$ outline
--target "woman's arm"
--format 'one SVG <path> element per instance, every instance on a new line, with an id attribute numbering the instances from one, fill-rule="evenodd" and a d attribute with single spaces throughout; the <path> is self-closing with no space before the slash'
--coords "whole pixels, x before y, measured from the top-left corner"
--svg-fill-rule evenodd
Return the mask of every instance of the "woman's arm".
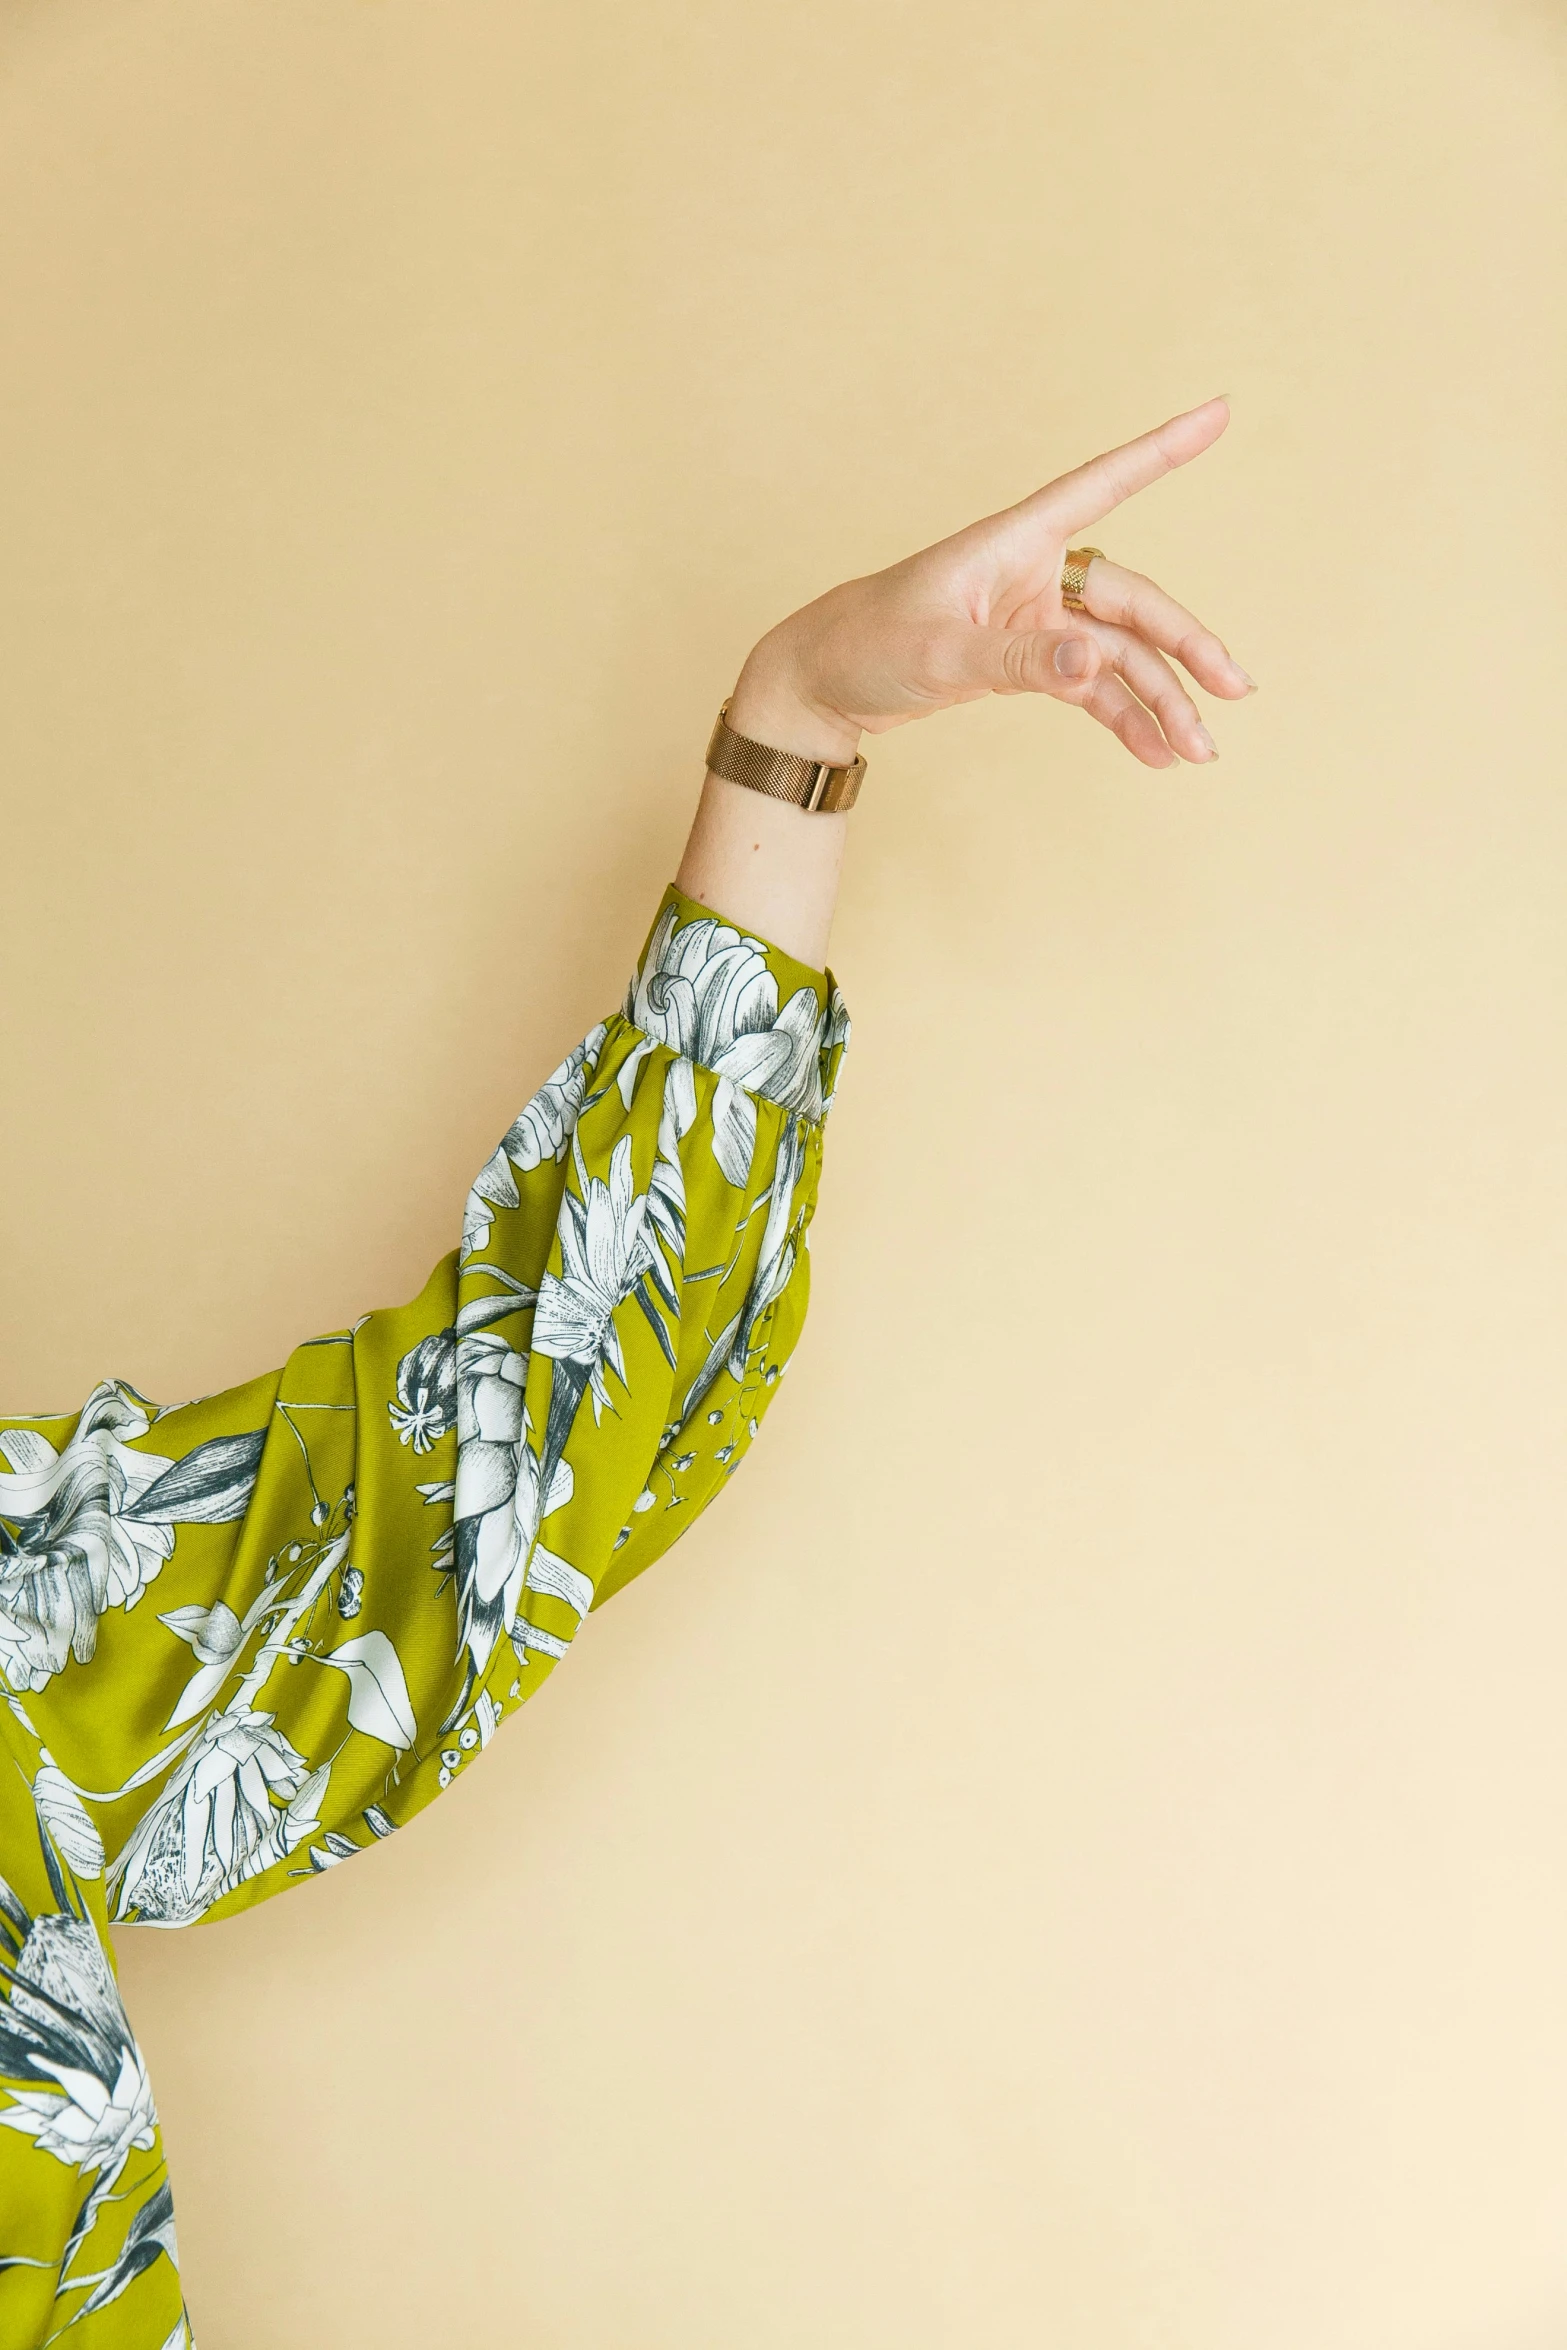
<path id="1" fill-rule="evenodd" d="M 1254 685 L 1217 637 L 1153 582 L 1102 557 L 1089 564 L 1082 613 L 1063 607 L 1059 579 L 1066 550 L 1125 499 L 1209 447 L 1228 425 L 1228 405 L 1222 395 L 1060 477 L 1021 502 L 874 575 L 842 584 L 789 617 L 759 642 L 742 669 L 729 712 L 734 730 L 779 749 L 838 763 L 853 759 L 863 732 L 878 733 L 959 702 L 994 694 L 1037 693 L 1083 707 L 1147 766 L 1206 762 L 1219 755 L 1193 701 L 1162 654 L 1172 652 L 1196 681 L 1221 697 L 1242 698 Z M 849 818 L 797 810 L 709 773 L 677 881 L 685 892 L 815 967 L 824 963 Z"/>
<path id="2" fill-rule="evenodd" d="M 0 1421 L 0 1724 L 21 1776 L 0 1776 L 122 1919 L 177 1924 L 228 1914 L 368 1847 L 446 1788 L 567 1652 L 584 1617 L 659 1556 L 741 1466 L 791 1356 L 808 1306 L 810 1225 L 848 1018 L 824 957 L 848 820 L 790 807 L 709 775 L 676 887 L 664 897 L 624 1004 L 595 1025 L 526 1104 L 473 1181 L 453 1246 L 416 1299 L 299 1346 L 282 1368 L 188 1405 L 157 1407 L 121 1381 L 104 1380 L 75 1415 Z M 810 758 L 849 759 L 861 736 L 988 692 L 1040 692 L 1084 706 L 1148 766 L 1214 754 L 1162 647 L 1214 692 L 1237 698 L 1251 685 L 1216 639 L 1151 582 L 1102 559 L 1088 567 L 1085 612 L 1065 614 L 1058 590 L 1064 549 L 1124 497 L 1212 443 L 1228 417 L 1213 401 L 888 570 L 834 589 L 769 631 L 745 662 L 729 711 L 737 732 Z"/>

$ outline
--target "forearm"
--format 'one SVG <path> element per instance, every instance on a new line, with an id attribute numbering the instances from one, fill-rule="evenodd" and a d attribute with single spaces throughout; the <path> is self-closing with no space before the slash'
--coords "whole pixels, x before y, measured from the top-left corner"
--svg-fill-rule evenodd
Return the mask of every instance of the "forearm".
<path id="1" fill-rule="evenodd" d="M 692 898 L 816 969 L 824 967 L 849 821 L 847 813 L 808 812 L 708 772 L 677 877 L 678 886 Z M 840 763 L 855 757 L 859 731 L 808 707 L 782 680 L 760 646 L 744 668 L 731 701 L 729 719 L 737 731 L 777 748 Z"/>

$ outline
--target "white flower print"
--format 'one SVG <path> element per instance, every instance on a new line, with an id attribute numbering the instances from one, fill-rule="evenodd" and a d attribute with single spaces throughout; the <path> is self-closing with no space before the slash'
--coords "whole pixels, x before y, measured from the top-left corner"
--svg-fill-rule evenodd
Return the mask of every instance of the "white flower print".
<path id="1" fill-rule="evenodd" d="M 579 1147 L 574 1147 L 580 1193 L 564 1193 L 558 1227 L 562 1253 L 562 1273 L 544 1273 L 533 1329 L 533 1348 L 558 1362 L 571 1363 L 586 1373 L 597 1421 L 608 1401 L 606 1368 L 624 1383 L 624 1362 L 613 1317 L 655 1261 L 648 1229 L 649 1195 L 635 1192 L 631 1136 L 623 1135 L 612 1152 L 608 1182 L 588 1174 Z"/>
<path id="2" fill-rule="evenodd" d="M 224 1602 L 218 1600 L 209 1608 L 193 1604 L 161 1614 L 158 1620 L 191 1646 L 198 1660 L 198 1669 L 185 1686 L 164 1727 L 166 1731 L 177 1728 L 203 1711 L 228 1675 L 250 1631 L 276 1600 L 276 1588 L 269 1583 L 242 1620 Z"/>
<path id="3" fill-rule="evenodd" d="M 541 1086 L 519 1114 L 472 1185 L 465 1213 L 462 1243 L 463 1258 L 479 1254 L 488 1247 L 496 1208 L 516 1208 L 520 1197 L 511 1167 L 527 1172 L 547 1159 L 563 1159 L 586 1095 L 588 1066 L 595 1060 L 607 1033 L 607 1024 L 598 1023 Z"/>
<path id="4" fill-rule="evenodd" d="M 114 1917 L 172 1926 L 194 1922 L 212 1903 L 319 1833 L 319 1807 L 331 1766 L 312 1771 L 269 1713 L 240 1703 L 208 1720 L 109 1868 Z"/>
<path id="5" fill-rule="evenodd" d="M 132 1450 L 128 1440 L 148 1433 L 149 1409 L 132 1392 L 115 1383 L 103 1383 L 91 1393 L 68 1445 L 59 1454 L 37 1430 L 10 1431 L 0 1447 L 12 1467 L 0 1475 L 0 1664 L 12 1689 L 43 1690 L 71 1656 L 84 1665 L 95 1654 L 100 1616 L 111 1605 L 130 1610 L 173 1552 L 175 1524 L 225 1522 L 243 1514 L 259 1461 L 263 1431 L 211 1440 L 180 1460 Z"/>
<path id="6" fill-rule="evenodd" d="M 747 1180 L 754 1151 L 757 1095 L 814 1118 L 822 1114 L 821 1057 L 827 1023 L 813 989 L 802 986 L 780 1009 L 777 985 L 760 943 L 712 917 L 682 924 L 673 905 L 658 922 L 642 970 L 628 991 L 624 1016 L 654 1042 L 715 1073 L 721 1082 L 714 1101 L 713 1150 L 728 1180 L 740 1186 Z M 621 1070 L 622 1096 L 628 1100 L 637 1052 Z"/>
<path id="7" fill-rule="evenodd" d="M 59 2086 L 52 2091 L 17 2089 L 10 2091 L 13 2102 L 0 2116 L 0 2124 L 29 2134 L 39 2149 L 85 2173 L 106 2168 L 115 2176 L 132 2149 L 150 2147 L 157 2119 L 150 2084 L 139 2049 L 133 2046 L 123 2050 L 114 2079 L 105 2081 L 91 2071 L 39 2057 L 34 2059 L 38 2072 L 53 2074 Z M 71 1923 L 60 1930 L 97 1946 L 91 1927 Z"/>
<path id="8" fill-rule="evenodd" d="M 461 1306 L 454 1324 L 424 1337 L 400 1359 L 396 1376 L 396 1399 L 388 1403 L 388 1416 L 400 1442 L 420 1455 L 428 1452 L 451 1431 L 457 1417 L 458 1341 L 535 1304 L 536 1293 L 497 1265 L 473 1269 L 504 1285 L 501 1293 L 471 1298 Z"/>
<path id="9" fill-rule="evenodd" d="M 417 1456 L 426 1453 L 452 1428 L 455 1411 L 456 1385 L 455 1331 L 450 1328 L 426 1336 L 399 1361 L 396 1383 L 396 1399 L 387 1405 L 391 1424 L 404 1447 L 410 1445 Z"/>
<path id="10" fill-rule="evenodd" d="M 46 2258 L 6 2250 L 3 2267 L 52 2270 L 57 2314 L 78 2293 L 85 2296 L 49 2339 L 117 2299 L 163 2256 L 178 2268 L 171 2192 L 161 2162 L 128 2188 L 119 2185 L 131 2155 L 156 2147 L 158 2120 L 146 2066 L 132 2034 L 108 1958 L 71 1871 L 61 1860 L 42 1811 L 37 1812 L 39 1840 L 55 1908 L 35 1915 L 0 1876 L 0 2070 L 5 2079 L 0 2124 L 29 2140 L 34 2150 L 90 2182 L 65 2243 Z M 127 2201 L 135 2205 L 106 2267 L 77 2272 L 77 2256 L 89 2251 L 104 2209 Z"/>
<path id="11" fill-rule="evenodd" d="M 780 1137 L 758 1263 L 740 1310 L 714 1340 L 705 1362 L 685 1395 L 682 1410 L 686 1416 L 697 1410 L 725 1367 L 737 1379 L 744 1377 L 758 1324 L 767 1310 L 785 1291 L 794 1271 L 796 1252 L 793 1234 L 796 1191 L 805 1166 L 807 1126 L 801 1117 L 790 1119 Z M 720 1461 L 733 1456 L 732 1446 L 718 1452 Z"/>
<path id="12" fill-rule="evenodd" d="M 607 1035 L 607 1023 L 597 1023 L 537 1091 L 503 1138 L 500 1150 L 518 1169 L 527 1172 L 547 1159 L 562 1161 L 578 1121 L 587 1089 L 589 1064 L 595 1062 Z"/>
<path id="13" fill-rule="evenodd" d="M 126 1438 L 144 1436 L 151 1422 L 142 1404 L 113 1383 L 102 1383 L 89 1395 L 69 1444 L 58 1454 L 36 1430 L 10 1432 L 4 1440 L 5 1458 L 23 1465 L 0 1475 L 0 1516 L 17 1527 L 14 1536 L 0 1524 L 0 1664 L 12 1689 L 43 1690 L 71 1656 L 86 1664 L 95 1652 L 99 1617 L 109 1605 L 132 1606 L 172 1553 L 175 1535 L 166 1523 L 140 1523 L 126 1513 L 173 1464 L 167 1457 L 131 1451 Z"/>
<path id="14" fill-rule="evenodd" d="M 447 1557 L 457 1584 L 460 1647 L 466 1647 L 476 1672 L 483 1673 L 497 1640 L 517 1611 L 528 1557 L 544 1518 L 570 1500 L 575 1486 L 570 1465 L 557 1460 L 546 1487 L 540 1461 L 528 1440 L 530 1429 L 523 1401 L 529 1361 L 495 1332 L 481 1332 L 458 1342 L 457 1399 L 458 1463 L 454 1482 L 452 1542 Z"/>
<path id="15" fill-rule="evenodd" d="M 728 1181 L 739 1189 L 748 1181 L 754 1153 L 757 1124 L 756 1097 L 726 1076 L 720 1076 L 715 1087 L 713 1106 L 713 1154 Z"/>
<path id="16" fill-rule="evenodd" d="M 102 2174 L 104 2184 L 113 2184 L 131 2151 L 152 2146 L 158 2118 L 148 2077 L 97 1934 L 89 1920 L 66 1911 L 33 1918 L 0 1879 L 0 1975 L 9 1990 L 9 2002 L 0 2006 L 0 2069 L 17 2081 L 32 2076 L 48 2087 L 8 2087 L 0 2124 L 30 2137 L 40 2150 L 83 2174 Z"/>
<path id="17" fill-rule="evenodd" d="M 105 1858 L 101 1834 L 71 1781 L 56 1764 L 46 1748 L 41 1750 L 39 1766 L 31 1786 L 38 1817 L 76 1878 L 95 1879 L 102 1874 Z"/>

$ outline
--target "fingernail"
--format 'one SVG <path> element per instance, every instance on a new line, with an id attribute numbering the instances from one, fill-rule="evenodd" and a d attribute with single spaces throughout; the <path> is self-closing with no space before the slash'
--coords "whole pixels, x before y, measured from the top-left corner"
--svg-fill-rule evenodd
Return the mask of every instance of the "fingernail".
<path id="1" fill-rule="evenodd" d="M 1088 646 L 1083 638 L 1071 638 L 1057 646 L 1054 657 L 1054 666 L 1059 674 L 1070 677 L 1080 676 L 1086 673 L 1090 658 Z"/>
<path id="2" fill-rule="evenodd" d="M 1246 685 L 1249 692 L 1258 690 L 1257 683 L 1238 663 L 1234 662 L 1232 657 L 1231 666 Z"/>
<path id="3" fill-rule="evenodd" d="M 1218 748 L 1213 738 L 1205 726 L 1199 725 L 1196 730 L 1196 737 L 1208 758 L 1215 758 L 1219 756 Z"/>

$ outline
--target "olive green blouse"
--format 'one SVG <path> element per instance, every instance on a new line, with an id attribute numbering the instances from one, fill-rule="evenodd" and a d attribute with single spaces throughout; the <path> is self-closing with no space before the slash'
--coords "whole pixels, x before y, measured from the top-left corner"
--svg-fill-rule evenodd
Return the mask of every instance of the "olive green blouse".
<path id="1" fill-rule="evenodd" d="M 191 2350 L 169 2185 L 151 2086 L 117 1989 L 107 1921 L 182 1927 L 228 1916 L 371 1848 L 453 1783 L 566 1654 L 586 1614 L 658 1558 L 744 1460 L 802 1326 L 825 1115 L 850 1030 L 836 985 L 670 888 L 620 1012 L 592 1028 L 520 1112 L 472 1184 L 460 1236 L 414 1301 L 300 1345 L 283 1368 L 199 1401 L 159 1407 L 121 1380 L 98 1384 L 77 1413 L 0 1419 L 0 1741 L 0 2019 L 0 2346 L 18 2350 L 64 2339 L 83 2350 Z"/>

